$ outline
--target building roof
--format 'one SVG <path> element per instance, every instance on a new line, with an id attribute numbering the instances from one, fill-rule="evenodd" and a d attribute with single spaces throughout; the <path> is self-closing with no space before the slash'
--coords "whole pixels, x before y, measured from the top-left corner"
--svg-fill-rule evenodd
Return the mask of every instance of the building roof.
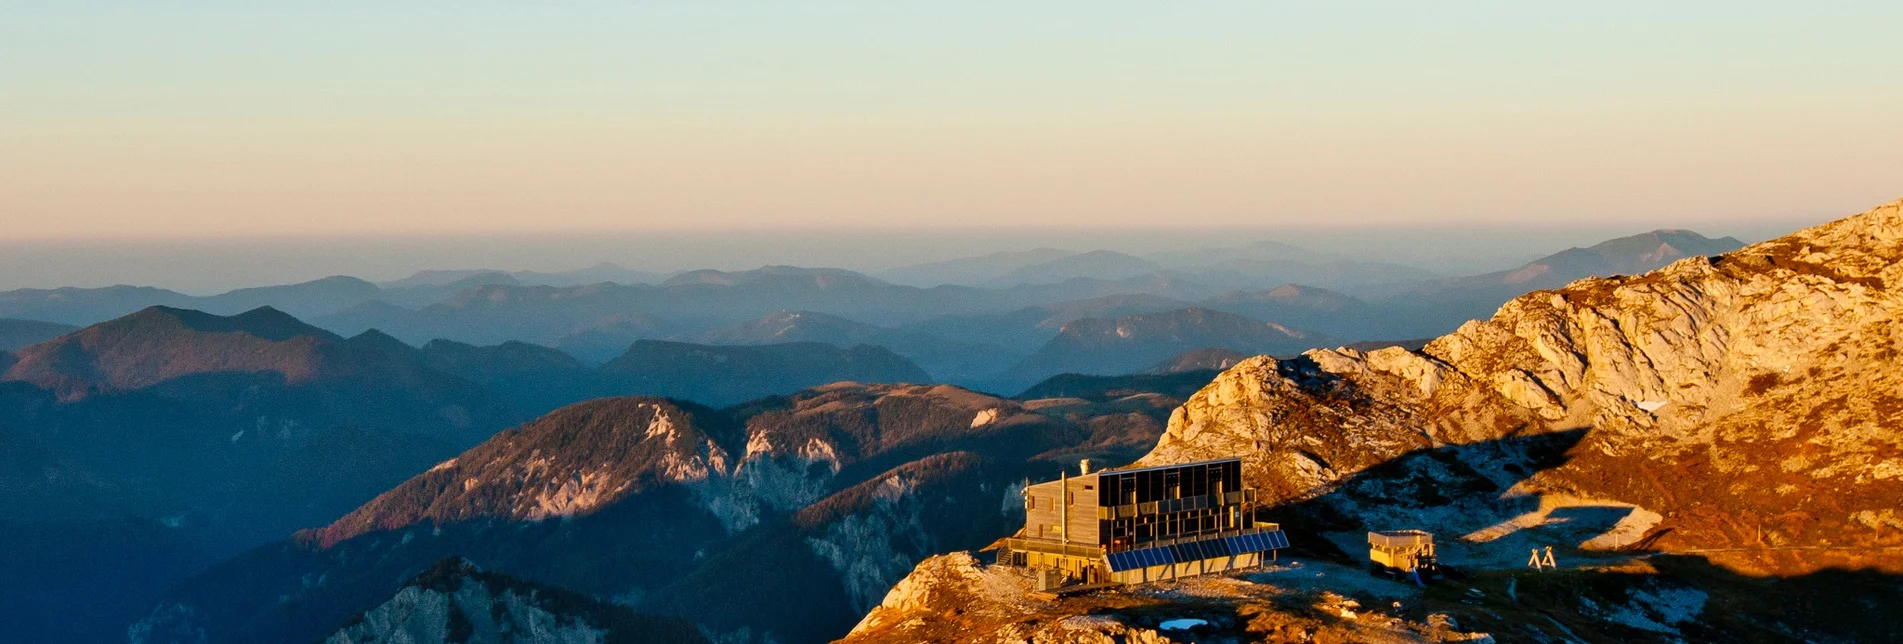
<path id="1" fill-rule="evenodd" d="M 1120 474 L 1182 468 L 1194 466 L 1231 462 L 1240 462 L 1241 458 L 1234 457 L 1230 458 L 1216 459 L 1186 463 L 1151 466 L 1138 468 L 1121 468 L 1101 470 L 1092 473 L 1095 474 L 1113 473 Z"/>

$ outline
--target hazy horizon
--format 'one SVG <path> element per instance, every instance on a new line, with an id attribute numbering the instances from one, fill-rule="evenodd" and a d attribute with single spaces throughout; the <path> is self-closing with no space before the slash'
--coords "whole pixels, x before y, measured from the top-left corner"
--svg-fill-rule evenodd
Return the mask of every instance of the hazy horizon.
<path id="1" fill-rule="evenodd" d="M 1611 224 L 1460 226 L 1456 225 L 1372 228 L 1319 227 L 1268 229 L 1069 229 L 807 230 L 667 231 L 647 234 L 549 235 L 473 235 L 325 237 L 264 237 L 225 239 L 120 239 L 0 242 L 0 289 L 115 286 L 155 286 L 203 296 L 243 287 L 296 283 L 341 274 L 380 282 L 401 279 L 422 270 L 490 269 L 553 272 L 573 270 L 608 262 L 630 269 L 662 273 L 699 269 L 744 270 L 769 265 L 840 268 L 871 273 L 897 267 L 1007 251 L 1054 248 L 1072 251 L 1111 250 L 1140 256 L 1159 252 L 1242 246 L 1261 241 L 1273 241 L 1358 260 L 1403 264 L 1454 277 L 1508 268 L 1563 249 L 1664 228 L 1684 228 L 1712 237 L 1733 236 L 1750 243 L 1851 214 L 1842 213 L 1768 222 L 1664 221 L 1654 227 Z"/>

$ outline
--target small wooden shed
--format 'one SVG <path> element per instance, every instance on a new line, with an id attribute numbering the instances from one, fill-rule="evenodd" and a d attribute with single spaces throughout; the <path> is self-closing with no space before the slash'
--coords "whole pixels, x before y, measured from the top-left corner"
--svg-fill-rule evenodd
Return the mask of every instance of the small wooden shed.
<path id="1" fill-rule="evenodd" d="M 1434 540 L 1432 533 L 1418 530 L 1369 531 L 1370 556 L 1375 572 L 1399 575 L 1409 575 L 1418 570 L 1423 573 L 1432 572 L 1436 566 Z"/>

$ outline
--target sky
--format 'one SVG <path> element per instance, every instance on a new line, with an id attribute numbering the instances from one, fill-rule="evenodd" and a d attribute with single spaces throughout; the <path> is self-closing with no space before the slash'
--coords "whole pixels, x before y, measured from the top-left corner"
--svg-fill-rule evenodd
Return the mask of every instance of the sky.
<path id="1" fill-rule="evenodd" d="M 1468 226 L 1653 229 L 1687 221 L 1752 226 L 1825 220 L 1903 196 L 1903 38 L 1903 2 L 1035 2 L 556 2 L 9 0 L 0 13 L 0 244 L 44 252 L 160 239 L 178 243 L 518 236 L 716 236 L 724 232 L 870 235 L 980 229 L 1200 231 Z"/>

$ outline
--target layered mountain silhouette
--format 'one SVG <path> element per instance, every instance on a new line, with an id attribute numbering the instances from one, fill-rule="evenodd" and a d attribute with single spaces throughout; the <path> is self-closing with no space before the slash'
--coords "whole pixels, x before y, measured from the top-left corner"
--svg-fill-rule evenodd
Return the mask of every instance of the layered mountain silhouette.
<path id="1" fill-rule="evenodd" d="M 1153 262 L 1127 254 L 1106 250 L 1098 250 L 1058 257 L 1045 261 L 1020 267 L 987 281 L 984 285 L 995 287 L 1007 287 L 1031 284 L 1054 284 L 1076 279 L 1100 279 L 1115 280 L 1139 277 L 1163 271 L 1163 267 Z"/>
<path id="2" fill-rule="evenodd" d="M 1272 320 L 1341 338 L 1385 337 L 1392 322 L 1376 305 L 1341 293 L 1320 288 L 1295 284 L 1284 284 L 1271 289 L 1260 291 L 1234 291 L 1220 294 L 1206 301 L 1203 306 L 1262 320 Z"/>
<path id="3" fill-rule="evenodd" d="M 1016 270 L 1073 255 L 1071 251 L 1048 248 L 1040 248 L 1026 251 L 1003 251 L 980 256 L 954 259 L 892 268 L 878 273 L 878 277 L 892 283 L 923 287 L 943 285 L 977 286 L 1003 277 Z"/>
<path id="4" fill-rule="evenodd" d="M 425 287 L 439 288 L 462 284 L 500 283 L 557 286 L 573 286 L 602 283 L 635 284 L 657 283 L 668 276 L 661 273 L 629 269 L 613 263 L 605 262 L 581 269 L 553 272 L 529 271 L 505 271 L 493 269 L 436 269 L 419 271 L 408 277 L 380 284 L 384 288 L 397 290 Z"/>
<path id="5" fill-rule="evenodd" d="M 1430 272 L 1414 267 L 1391 263 L 1364 260 L 1310 250 L 1272 241 L 1263 241 L 1240 247 L 1214 248 L 1153 254 L 1149 259 L 1165 266 L 1172 272 L 1215 288 L 1257 290 L 1269 285 L 1293 283 L 1328 289 L 1347 290 L 1366 295 L 1388 294 L 1434 277 Z"/>
<path id="6" fill-rule="evenodd" d="M 1132 315 L 1111 319 L 1087 318 L 1065 324 L 1056 337 L 1012 369 L 1008 378 L 1027 383 L 1066 372 L 1105 375 L 1132 373 L 1148 370 L 1167 358 L 1191 349 L 1210 348 L 1228 349 L 1252 355 L 1269 354 L 1287 355 L 1333 343 L 1331 339 L 1316 333 L 1204 308 L 1187 308 L 1169 312 Z"/>
<path id="7" fill-rule="evenodd" d="M 620 390 L 700 401 L 711 405 L 724 405 L 831 382 L 850 381 L 879 383 L 930 382 L 930 376 L 913 363 L 883 347 L 862 344 L 846 348 L 814 342 L 800 342 L 753 346 L 716 346 L 645 340 L 634 343 L 625 354 L 603 365 L 601 371 Z"/>
<path id="8" fill-rule="evenodd" d="M 1009 356 L 994 343 L 997 338 L 974 337 L 964 342 L 917 329 L 879 327 L 824 313 L 795 311 L 770 314 L 761 318 L 722 327 L 703 333 L 677 338 L 702 344 L 755 346 L 780 343 L 815 342 L 845 348 L 864 345 L 885 347 L 913 362 L 926 372 L 930 381 L 971 382 L 989 377 L 1008 366 Z M 928 379 L 914 379 L 910 382 L 924 382 Z"/>

